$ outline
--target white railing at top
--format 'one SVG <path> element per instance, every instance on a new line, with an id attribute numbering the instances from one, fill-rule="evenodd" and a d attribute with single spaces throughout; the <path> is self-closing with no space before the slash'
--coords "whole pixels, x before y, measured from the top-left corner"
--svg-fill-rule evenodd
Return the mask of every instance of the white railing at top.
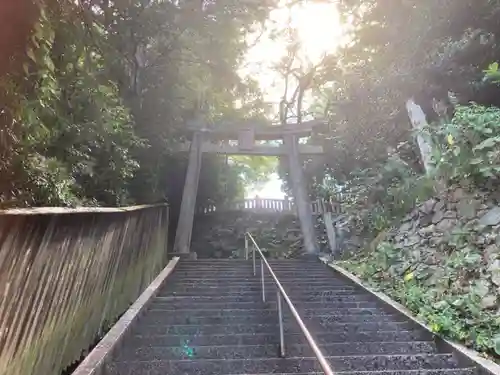
<path id="1" fill-rule="evenodd" d="M 217 212 L 240 211 L 265 212 L 289 212 L 296 213 L 296 208 L 294 202 L 288 199 L 269 199 L 256 198 L 252 199 L 247 199 L 224 205 L 218 205 L 210 204 L 198 207 L 196 212 L 199 214 L 207 214 Z M 336 202 L 319 199 L 311 203 L 312 214 L 317 215 L 327 212 L 331 212 L 340 213 L 340 205 Z"/>

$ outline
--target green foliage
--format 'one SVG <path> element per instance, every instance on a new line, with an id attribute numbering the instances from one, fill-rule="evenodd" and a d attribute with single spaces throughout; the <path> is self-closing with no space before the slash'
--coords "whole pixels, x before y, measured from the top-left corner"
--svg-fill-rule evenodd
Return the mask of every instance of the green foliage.
<path id="1" fill-rule="evenodd" d="M 500 109 L 492 107 L 486 107 L 473 104 L 468 106 L 457 106 L 454 118 L 450 121 L 432 125 L 428 128 L 434 147 L 434 160 L 440 175 L 453 182 L 465 180 L 471 180 L 481 186 L 494 183 L 500 176 Z"/>
<path id="2" fill-rule="evenodd" d="M 256 84 L 251 79 L 242 80 L 237 73 L 240 60 L 247 48 L 245 37 L 255 24 L 263 21 L 272 7 L 272 2 L 241 5 L 238 1 L 215 2 L 207 6 L 200 4 L 145 1 L 139 3 L 80 0 L 76 2 L 56 1 L 36 2 L 40 13 L 26 47 L 26 58 L 19 73 L 2 79 L 2 92 L 12 103 L 9 108 L 15 123 L 13 159 L 2 162 L 2 176 L 11 179 L 1 187 L 0 195 L 4 205 L 69 205 L 88 204 L 121 205 L 135 202 L 148 203 L 169 200 L 175 205 L 180 200 L 186 165 L 185 155 L 176 155 L 172 150 L 173 146 L 186 140 L 186 122 L 200 117 L 206 122 L 231 121 L 264 116 L 263 101 Z M 259 180 L 270 168 L 262 168 L 251 176 L 249 163 L 243 161 L 237 165 L 227 165 L 225 158 L 214 155 L 206 158 L 201 174 L 199 202 L 232 200 L 243 195 L 243 183 Z M 241 109 L 236 107 L 235 101 L 242 103 Z"/>
<path id="3" fill-rule="evenodd" d="M 256 156 L 249 156 L 239 155 L 230 157 L 230 162 L 233 167 L 238 170 L 244 186 L 248 189 L 258 189 L 262 184 L 266 182 L 271 174 L 277 170 L 278 165 L 278 161 L 276 157 Z"/>
<path id="4" fill-rule="evenodd" d="M 495 63 L 490 64 L 486 70 L 484 71 L 485 75 L 485 80 L 487 81 L 491 81 L 495 83 L 500 83 L 500 77 L 499 66 L 498 62 L 493 62 Z"/>
<path id="5" fill-rule="evenodd" d="M 130 112 L 122 103 L 117 86 L 113 82 L 102 80 L 102 67 L 105 63 L 103 55 L 93 48 L 79 50 L 54 38 L 57 34 L 66 33 L 65 37 L 78 36 L 80 30 L 74 26 L 58 22 L 55 18 L 59 13 L 49 9 L 49 13 L 42 10 L 40 22 L 36 26 L 27 54 L 31 62 L 25 64 L 26 83 L 31 85 L 30 89 L 18 94 L 19 107 L 16 120 L 21 124 L 18 159 L 25 177 L 20 183 L 26 187 L 22 204 L 33 205 L 47 204 L 56 205 L 81 204 L 93 201 L 109 205 L 119 205 L 128 203 L 127 182 L 139 166 L 132 156 L 135 148 L 144 147 L 144 143 L 134 133 Z M 62 57 L 55 66 L 55 48 Z"/>
<path id="6" fill-rule="evenodd" d="M 464 105 L 472 101 L 484 105 L 500 106 L 500 88 L 492 84 L 498 77 L 494 63 L 488 70 L 491 79 L 483 80 L 483 70 L 493 61 L 500 61 L 500 49 L 497 41 L 500 35 L 500 29 L 496 17 L 500 8 L 498 1 L 480 0 L 466 0 L 459 2 L 451 0 L 435 1 L 431 0 L 386 2 L 374 0 L 338 0 L 339 12 L 344 21 L 348 42 L 341 46 L 335 55 L 335 63 L 330 65 L 331 79 L 329 87 L 315 90 L 315 112 L 320 113 L 328 119 L 330 129 L 317 138 L 324 146 L 328 155 L 313 168 L 330 171 L 337 179 L 345 179 L 353 170 L 369 168 L 384 161 L 388 145 L 394 147 L 399 143 L 408 139 L 411 127 L 404 103 L 411 98 L 421 106 L 430 123 L 440 118 L 433 105 L 434 100 L 445 103 L 447 112 L 452 112 L 448 92 L 452 92 L 455 99 Z M 418 150 L 413 149 L 409 154 L 411 165 L 419 165 Z M 322 171 L 315 171 L 310 174 L 320 175 Z"/>
<path id="7" fill-rule="evenodd" d="M 475 349 L 493 355 L 500 355 L 498 348 L 498 333 L 500 329 L 500 320 L 491 305 L 484 305 L 484 299 L 496 297 L 496 287 L 491 282 L 487 264 L 482 259 L 482 255 L 478 250 L 468 247 L 459 250 L 434 254 L 435 250 L 417 249 L 413 251 L 403 251 L 384 241 L 375 249 L 361 254 L 345 263 L 345 266 L 373 286 L 381 290 L 410 309 L 415 314 L 429 325 L 433 331 L 451 339 L 458 340 Z"/>
<path id="8" fill-rule="evenodd" d="M 401 159 L 397 153 L 392 153 L 384 163 L 371 168 L 353 172 L 350 179 L 346 181 L 344 185 L 337 187 L 338 191 L 336 195 L 340 200 L 342 207 L 355 223 L 360 231 L 373 236 L 387 228 L 407 214 L 415 205 L 428 199 L 433 193 L 432 180 L 428 177 L 420 175 L 413 170 Z"/>

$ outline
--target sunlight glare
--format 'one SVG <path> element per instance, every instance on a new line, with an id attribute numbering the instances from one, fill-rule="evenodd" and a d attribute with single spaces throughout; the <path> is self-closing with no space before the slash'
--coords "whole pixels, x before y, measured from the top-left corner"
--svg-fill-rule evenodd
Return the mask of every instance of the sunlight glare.
<path id="1" fill-rule="evenodd" d="M 301 45 L 300 59 L 307 64 L 314 64 L 320 61 L 324 54 L 335 52 L 341 43 L 344 34 L 336 4 L 332 3 L 306 2 L 293 6 L 290 10 L 284 5 L 271 12 L 268 25 L 273 24 L 278 30 L 286 28 L 290 14 L 291 26 L 296 29 Z M 249 76 L 257 81 L 265 94 L 266 100 L 277 103 L 282 93 L 281 77 L 277 76 L 272 67 L 279 62 L 286 52 L 286 42 L 283 37 L 271 38 L 269 31 L 249 50 L 246 56 L 245 63 L 240 72 L 243 76 Z M 251 37 L 256 38 L 255 34 Z"/>

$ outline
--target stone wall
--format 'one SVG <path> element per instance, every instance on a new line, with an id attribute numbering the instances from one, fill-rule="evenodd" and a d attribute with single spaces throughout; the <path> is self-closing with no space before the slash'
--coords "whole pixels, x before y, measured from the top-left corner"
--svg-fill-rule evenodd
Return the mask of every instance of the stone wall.
<path id="1" fill-rule="evenodd" d="M 213 213 L 196 216 L 193 229 L 191 248 L 196 253 L 198 258 L 243 258 L 245 245 L 244 236 L 246 232 L 250 232 L 254 237 L 261 248 L 269 257 L 280 258 L 293 257 L 302 253 L 303 240 L 298 219 L 294 214 L 271 212 L 267 213 L 246 211 L 234 211 L 222 213 Z M 321 248 L 326 247 L 326 236 L 321 223 L 316 224 Z"/>
<path id="2" fill-rule="evenodd" d="M 447 252 L 473 249 L 482 255 L 482 259 L 478 259 L 478 266 L 484 267 L 493 285 L 500 288 L 500 195 L 483 192 L 471 192 L 456 186 L 441 196 L 428 200 L 407 215 L 398 229 L 388 234 L 385 239 L 403 251 L 413 251 L 425 263 L 429 264 L 438 262 L 441 254 Z"/>

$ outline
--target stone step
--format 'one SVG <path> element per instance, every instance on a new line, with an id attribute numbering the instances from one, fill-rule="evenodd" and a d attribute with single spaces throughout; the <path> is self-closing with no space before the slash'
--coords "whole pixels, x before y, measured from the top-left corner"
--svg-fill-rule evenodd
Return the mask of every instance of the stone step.
<path id="1" fill-rule="evenodd" d="M 183 273 L 176 273 L 175 272 L 168 278 L 168 283 L 177 282 L 190 282 L 194 283 L 205 282 L 239 283 L 244 282 L 252 282 L 261 280 L 260 275 L 254 276 L 251 274 L 240 273 L 228 274 L 223 274 L 209 273 L 205 274 L 198 272 L 193 272 L 189 274 Z M 353 285 L 342 280 L 336 279 L 328 274 L 324 275 L 310 274 L 311 273 L 302 274 L 296 274 L 292 272 L 291 274 L 277 276 L 280 282 L 284 285 L 289 282 L 292 283 L 296 282 L 300 283 L 311 282 L 323 282 L 328 283 L 331 285 Z M 272 279 L 267 274 L 264 281 L 268 282 L 272 282 Z"/>
<path id="2" fill-rule="evenodd" d="M 208 309 L 204 310 L 182 309 L 169 309 L 153 304 L 148 308 L 148 312 L 163 314 L 167 316 L 174 315 L 196 317 L 218 317 L 253 316 L 257 318 L 270 316 L 273 317 L 277 316 L 277 310 L 268 308 L 252 309 Z M 334 310 L 329 308 L 320 308 L 316 309 L 304 309 L 299 312 L 301 316 L 305 318 L 317 316 L 327 317 L 328 316 L 340 317 L 345 316 L 356 316 L 377 317 L 389 315 L 393 316 L 395 315 L 380 309 L 369 308 L 361 309 L 357 308 L 339 309 Z M 284 313 L 286 315 L 290 315 L 285 308 Z"/>
<path id="3" fill-rule="evenodd" d="M 251 263 L 247 265 L 235 267 L 227 266 L 209 266 L 211 265 L 203 266 L 196 266 L 198 267 L 190 266 L 189 267 L 183 266 L 177 266 L 174 272 L 195 272 L 200 271 L 208 273 L 209 272 L 234 273 L 238 271 L 243 272 L 253 272 L 253 267 Z M 335 272 L 330 269 L 331 268 L 321 266 L 319 267 L 312 267 L 294 266 L 286 267 L 271 265 L 273 272 L 277 274 L 286 272 L 290 273 L 295 272 L 306 273 L 307 271 L 317 273 L 322 273 L 326 275 L 331 275 Z M 260 271 L 260 261 L 256 263 L 256 272 L 259 273 Z M 265 265 L 265 272 L 268 273 L 268 269 Z"/>
<path id="4" fill-rule="evenodd" d="M 174 272 L 205 272 L 207 273 L 216 271 L 232 273 L 239 272 L 253 272 L 253 267 L 251 262 L 247 265 L 243 265 L 234 267 L 228 266 L 209 265 L 191 266 L 188 267 L 184 266 L 177 266 Z M 304 273 L 310 272 L 328 274 L 332 275 L 334 272 L 331 268 L 323 266 L 315 267 L 301 265 L 285 267 L 273 265 L 271 263 L 271 269 L 276 273 L 288 272 L 289 273 L 295 272 Z M 256 273 L 260 273 L 261 266 L 260 261 L 256 261 Z M 265 273 L 268 273 L 268 268 L 264 265 Z"/>
<path id="5" fill-rule="evenodd" d="M 167 282 L 161 289 L 161 291 L 183 290 L 190 288 L 205 289 L 203 288 L 211 289 L 215 288 L 224 289 L 255 290 L 260 291 L 262 284 L 260 279 L 257 280 L 241 282 L 215 281 L 207 281 L 193 282 L 189 280 L 179 280 L 175 282 Z M 287 292 L 293 290 L 323 290 L 321 289 L 352 291 L 363 291 L 359 288 L 351 285 L 338 283 L 326 282 L 311 280 L 313 281 L 308 280 L 303 282 L 298 281 L 294 282 L 293 281 L 285 282 L 281 281 L 281 283 Z M 270 280 L 266 280 L 265 284 L 265 288 L 275 288 L 276 284 Z"/>
<path id="6" fill-rule="evenodd" d="M 177 267 L 182 268 L 198 268 L 217 267 L 238 268 L 251 267 L 253 262 L 253 258 L 251 252 L 249 255 L 249 259 L 236 262 L 221 262 L 215 259 L 213 261 L 209 261 L 205 260 L 200 262 L 188 263 L 179 262 Z M 272 259 L 266 259 L 268 263 L 271 267 L 278 267 L 301 268 L 307 267 L 309 269 L 323 269 L 327 266 L 321 262 L 277 262 Z M 256 254 L 255 260 L 256 264 L 260 264 L 261 258 Z"/>
<path id="7" fill-rule="evenodd" d="M 257 292 L 253 294 L 230 294 L 208 295 L 191 294 L 189 293 L 183 294 L 179 293 L 174 295 L 165 295 L 161 294 L 155 299 L 165 302 L 169 302 L 181 300 L 192 300 L 193 304 L 201 302 L 250 302 L 261 303 L 261 294 Z M 289 296 L 293 303 L 308 302 L 349 302 L 353 303 L 362 302 L 368 302 L 376 300 L 374 296 L 368 294 L 348 295 L 329 295 L 326 293 L 322 295 L 298 294 L 293 294 Z M 268 295 L 268 301 L 272 301 L 276 299 L 276 293 L 270 293 Z"/>
<path id="8" fill-rule="evenodd" d="M 222 291 L 226 293 L 245 292 L 249 292 L 253 291 L 258 292 L 262 291 L 262 286 L 260 282 L 256 283 L 244 285 L 227 285 L 222 283 L 213 285 L 201 284 L 202 285 L 190 284 L 181 284 L 181 283 L 164 286 L 161 291 L 162 293 L 174 291 L 181 292 L 194 292 L 201 293 L 218 291 Z M 314 292 L 325 291 L 334 292 L 338 294 L 361 293 L 361 290 L 355 287 L 330 285 L 326 284 L 319 284 L 309 285 L 283 285 L 287 293 L 302 291 L 307 292 Z M 265 283 L 265 289 L 271 289 L 275 287 L 275 283 Z"/>
<path id="9" fill-rule="evenodd" d="M 225 334 L 230 335 L 236 334 L 263 333 L 278 332 L 278 325 L 276 322 L 271 324 L 217 324 L 199 325 L 195 324 L 177 325 L 160 325 L 156 322 L 151 325 L 141 321 L 132 329 L 136 334 L 147 335 L 166 335 L 170 334 L 179 335 L 196 335 L 200 334 L 211 335 Z M 398 323 L 394 322 L 360 323 L 337 323 L 321 324 L 321 322 L 308 322 L 308 328 L 312 333 L 319 332 L 344 332 L 352 334 L 359 332 L 375 332 L 380 330 L 391 331 L 402 331 L 414 329 L 414 324 L 407 322 Z M 295 322 L 287 322 L 284 326 L 284 332 L 300 332 Z"/>
<path id="10" fill-rule="evenodd" d="M 230 276 L 249 276 L 254 277 L 252 267 L 238 268 L 230 268 L 226 269 L 222 268 L 197 268 L 185 269 L 176 267 L 172 275 L 210 275 L 223 277 Z M 302 267 L 298 268 L 282 269 L 271 268 L 276 275 L 290 276 L 294 275 L 309 276 L 315 276 L 332 277 L 338 280 L 342 280 L 338 277 L 336 277 L 331 269 L 309 269 Z M 256 275 L 260 278 L 260 263 L 256 265 Z M 269 270 L 264 266 L 264 272 L 265 276 L 269 276 Z"/>
<path id="11" fill-rule="evenodd" d="M 192 335 L 158 335 L 150 334 L 142 335 L 141 332 L 131 332 L 130 337 L 127 343 L 134 343 L 135 346 L 143 346 L 152 347 L 156 346 L 167 347 L 171 346 L 176 347 L 180 347 L 185 345 L 196 346 L 229 346 L 279 344 L 279 335 L 277 331 L 272 333 L 268 332 L 262 333 L 251 333 L 234 335 L 220 334 L 209 335 L 204 334 Z M 388 331 L 345 333 L 347 332 L 336 333 L 322 332 L 314 334 L 314 338 L 318 345 L 339 343 L 340 344 L 355 342 L 373 343 L 374 342 L 395 342 L 424 341 L 432 340 L 432 335 L 425 331 Z M 307 344 L 306 339 L 302 333 L 289 333 L 285 337 L 287 345 L 302 344 Z"/>
<path id="12" fill-rule="evenodd" d="M 129 360 L 138 361 L 180 359 L 235 359 L 279 357 L 279 345 L 272 345 L 268 344 L 260 345 L 238 346 L 191 346 L 187 344 L 183 346 L 175 347 L 147 346 L 135 345 L 131 343 L 127 347 L 122 349 L 115 358 L 116 361 L 125 361 Z M 320 345 L 320 349 L 325 356 L 365 355 L 414 354 L 430 354 L 437 352 L 435 342 L 382 342 L 372 343 L 358 342 L 335 344 Z M 286 346 L 286 357 L 314 357 L 312 349 L 307 345 L 294 344 Z"/>
<path id="13" fill-rule="evenodd" d="M 187 279 L 185 280 L 179 280 L 174 283 L 169 279 L 163 288 L 188 287 L 214 287 L 227 286 L 235 288 L 257 287 L 261 288 L 261 282 L 260 278 L 253 278 L 249 280 L 241 282 L 234 282 L 228 285 L 227 280 L 221 279 L 206 280 L 192 281 Z M 309 280 L 282 282 L 282 285 L 287 288 L 308 288 L 325 287 L 337 289 L 356 290 L 361 290 L 357 287 L 346 283 L 332 281 L 329 279 L 325 281 L 317 280 Z M 267 286 L 275 285 L 274 281 L 266 279 L 264 284 Z"/>
<path id="14" fill-rule="evenodd" d="M 299 373 L 320 371 L 321 369 L 316 358 L 303 358 L 295 357 L 282 359 L 271 358 L 251 359 L 178 360 L 160 361 L 136 361 L 116 362 L 110 369 L 109 374 L 120 375 L 144 374 L 153 375 L 163 375 L 167 374 L 184 375 L 201 374 L 206 375 L 268 373 Z M 446 354 L 430 355 L 424 354 L 422 355 L 394 355 L 360 356 L 328 357 L 329 364 L 337 371 L 376 371 L 381 369 L 388 370 L 411 370 L 456 368 L 457 364 L 452 355 Z"/>
<path id="15" fill-rule="evenodd" d="M 169 298 L 160 298 L 156 297 L 150 306 L 151 308 L 184 309 L 200 310 L 213 309 L 240 309 L 247 308 L 251 309 L 260 307 L 265 308 L 270 305 L 275 306 L 277 302 L 270 302 L 265 304 L 260 302 L 251 301 L 217 300 L 211 299 L 199 300 L 195 300 L 188 298 L 179 298 L 175 299 Z M 341 302 L 323 301 L 321 302 L 309 301 L 305 307 L 309 309 L 317 309 L 319 308 L 336 310 L 334 309 L 357 308 L 378 308 L 381 306 L 376 302 L 355 302 L 351 301 L 347 302 Z M 296 300 L 292 302 L 296 305 Z"/>
<path id="16" fill-rule="evenodd" d="M 150 311 L 140 319 L 141 324 L 146 324 L 151 325 L 158 324 L 162 325 L 195 324 L 203 325 L 212 324 L 251 324 L 257 322 L 263 324 L 276 324 L 278 321 L 277 311 L 273 311 L 272 314 L 253 314 L 230 316 L 232 315 L 212 316 L 194 316 L 188 313 L 182 314 L 175 312 L 167 314 L 163 311 Z M 400 315 L 331 315 L 324 316 L 320 315 L 308 315 L 302 314 L 301 317 L 305 319 L 310 318 L 322 324 L 351 323 L 404 322 L 406 321 L 405 317 Z M 285 323 L 294 319 L 289 312 L 283 314 Z"/>
<path id="17" fill-rule="evenodd" d="M 250 296 L 259 298 L 262 294 L 262 289 L 257 287 L 253 290 L 245 289 L 223 288 L 198 288 L 192 289 L 188 288 L 184 289 L 161 290 L 158 296 L 175 296 L 179 295 L 186 296 L 225 296 L 227 295 Z M 359 297 L 364 300 L 372 296 L 360 292 L 349 290 L 323 289 L 315 290 L 311 289 L 301 290 L 287 290 L 285 286 L 285 291 L 290 298 L 297 296 L 305 296 L 312 297 L 316 296 L 320 298 L 327 296 L 337 296 L 341 297 L 346 296 Z M 275 294 L 277 289 L 271 286 L 272 287 L 265 288 L 266 295 Z"/>

